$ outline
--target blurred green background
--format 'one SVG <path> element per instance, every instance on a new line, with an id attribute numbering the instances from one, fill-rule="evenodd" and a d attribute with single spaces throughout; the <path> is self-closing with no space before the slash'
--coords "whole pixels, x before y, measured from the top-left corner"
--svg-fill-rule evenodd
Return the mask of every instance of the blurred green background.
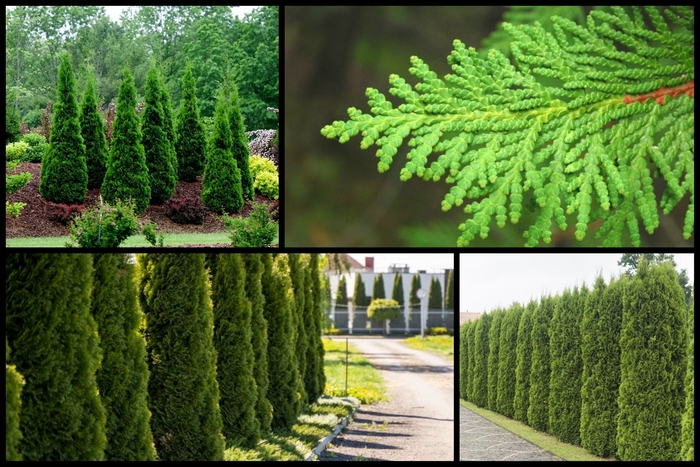
<path id="1" fill-rule="evenodd" d="M 467 216 L 459 207 L 444 213 L 439 206 L 450 186 L 443 181 L 427 182 L 414 177 L 407 182 L 400 182 L 399 174 L 409 148 L 400 147 L 389 172 L 377 173 L 376 145 L 361 151 L 359 136 L 342 145 L 321 135 L 320 129 L 336 120 L 347 120 L 347 107 L 355 107 L 368 114 L 366 87 L 375 87 L 397 106 L 401 101 L 388 93 L 388 76 L 394 72 L 413 85 L 418 81 L 408 72 L 410 55 L 421 57 L 440 78 L 451 71 L 446 61 L 455 38 L 478 49 L 502 21 L 506 7 L 413 7 L 399 6 L 377 7 L 285 7 L 285 105 L 284 110 L 285 246 L 379 246 L 383 247 L 438 246 L 453 248 L 460 233 L 457 227 Z M 642 229 L 642 246 L 693 246 L 693 239 L 684 242 L 681 234 L 687 199 L 678 205 L 671 216 L 661 216 L 661 225 L 651 238 Z M 473 247 L 520 247 L 525 244 L 521 233 L 537 218 L 535 213 L 523 216 L 517 226 L 508 222 L 503 230 L 494 224 L 487 240 L 475 239 Z M 582 243 L 573 238 L 575 220 L 572 215 L 569 231 L 563 232 L 554 227 L 552 246 L 598 246 L 602 242 L 592 238 L 600 223 L 589 225 L 589 233 Z M 664 190 L 658 186 L 657 197 Z"/>

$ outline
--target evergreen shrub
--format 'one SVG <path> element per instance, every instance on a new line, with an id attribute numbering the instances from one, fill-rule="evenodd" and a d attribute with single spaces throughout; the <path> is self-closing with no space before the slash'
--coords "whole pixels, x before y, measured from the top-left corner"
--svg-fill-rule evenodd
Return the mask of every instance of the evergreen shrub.
<path id="1" fill-rule="evenodd" d="M 400 308 L 398 302 L 392 299 L 373 299 L 367 310 L 368 318 L 377 321 L 390 320 L 398 318 L 400 314 Z"/>

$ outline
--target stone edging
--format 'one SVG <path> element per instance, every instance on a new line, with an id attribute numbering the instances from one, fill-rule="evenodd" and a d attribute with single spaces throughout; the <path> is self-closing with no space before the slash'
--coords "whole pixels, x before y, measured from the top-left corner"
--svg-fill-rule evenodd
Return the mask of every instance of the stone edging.
<path id="1" fill-rule="evenodd" d="M 347 425 L 349 420 L 356 412 L 359 408 L 359 406 L 355 406 L 350 414 L 344 417 L 342 421 L 337 425 L 331 433 L 319 441 L 319 443 L 317 447 L 304 456 L 304 461 L 310 461 L 314 460 L 324 451 L 326 447 L 341 431 Z"/>

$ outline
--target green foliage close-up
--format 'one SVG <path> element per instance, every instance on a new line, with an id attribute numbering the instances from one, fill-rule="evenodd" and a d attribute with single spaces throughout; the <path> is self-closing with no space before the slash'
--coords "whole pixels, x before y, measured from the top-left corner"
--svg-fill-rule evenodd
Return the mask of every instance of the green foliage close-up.
<path id="1" fill-rule="evenodd" d="M 456 38 L 447 60 L 452 70 L 441 79 L 419 56 L 411 56 L 409 73 L 419 82 L 414 85 L 393 72 L 389 76 L 389 93 L 402 101 L 397 106 L 375 87 L 366 88 L 370 114 L 350 106 L 347 121 L 336 121 L 321 128 L 323 136 L 343 142 L 361 135 L 360 149 L 377 146 L 378 172 L 387 172 L 398 154 L 408 159 L 398 175 L 403 182 L 415 177 L 449 184 L 441 204 L 444 212 L 458 206 L 464 213 L 456 246 L 482 245 L 495 228 L 517 223 L 524 242 L 502 233 L 506 246 L 551 244 L 561 233 L 585 246 L 640 246 L 655 242 L 662 223 L 674 233 L 665 241 L 680 245 L 693 244 L 694 212 L 694 10 L 688 7 L 614 7 L 591 10 L 584 20 L 582 10 L 533 7 L 531 17 L 524 6 L 519 15 L 513 12 L 501 26 L 509 38 L 512 60 L 497 49 L 505 42 L 497 37 L 485 44 L 498 47 L 484 52 Z M 676 212 L 683 218 L 678 224 Z"/>

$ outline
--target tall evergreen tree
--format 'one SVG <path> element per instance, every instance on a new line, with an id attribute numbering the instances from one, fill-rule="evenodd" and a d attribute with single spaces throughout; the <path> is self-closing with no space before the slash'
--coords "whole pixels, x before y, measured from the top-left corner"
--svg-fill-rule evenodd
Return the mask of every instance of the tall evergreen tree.
<path id="1" fill-rule="evenodd" d="M 265 297 L 262 292 L 261 280 L 263 272 L 263 267 L 260 254 L 241 254 L 244 265 L 246 282 L 245 287 L 247 297 L 251 304 L 251 319 L 252 335 L 251 340 L 255 357 L 254 374 L 257 391 L 255 414 L 260 424 L 261 435 L 269 433 L 272 417 L 272 407 L 267 396 L 269 386 L 268 365 L 268 359 L 267 355 L 268 349 L 268 324 L 264 314 Z"/>
<path id="2" fill-rule="evenodd" d="M 418 290 L 422 287 L 421 283 L 420 274 L 416 273 L 412 278 L 410 285 L 409 298 L 409 309 L 413 311 L 421 309 L 421 301 L 416 294 Z"/>
<path id="3" fill-rule="evenodd" d="M 442 290 L 440 282 L 436 277 L 432 277 L 428 295 L 428 308 L 435 310 L 442 310 L 443 305 L 442 300 Z"/>
<path id="4" fill-rule="evenodd" d="M 694 461 L 694 313 L 694 303 L 691 303 L 690 314 L 691 312 L 691 323 L 690 330 L 691 338 L 688 350 L 688 366 L 685 381 L 686 400 L 685 405 L 685 409 L 682 419 L 682 439 L 680 460 Z"/>
<path id="5" fill-rule="evenodd" d="M 106 426 L 107 444 L 105 451 L 105 460 L 155 460 L 156 454 L 149 422 L 150 418 L 147 401 L 148 370 L 146 360 L 145 342 L 139 330 L 142 320 L 142 313 L 138 306 L 133 265 L 128 263 L 128 254 L 95 254 L 94 259 L 94 274 L 91 307 L 92 314 L 97 324 L 103 350 L 102 366 L 97 372 L 97 381 L 100 395 L 106 414 Z"/>
<path id="6" fill-rule="evenodd" d="M 580 326 L 587 289 L 583 286 L 580 290 L 576 287 L 571 291 L 566 289 L 556 305 L 550 326 L 550 360 L 551 368 L 549 402 L 549 425 L 553 434 L 562 441 L 572 444 L 580 445 L 580 424 L 582 363 L 581 356 L 581 331 Z"/>
<path id="7" fill-rule="evenodd" d="M 557 298 L 546 296 L 541 299 L 540 304 L 534 311 L 532 318 L 532 329 L 531 334 L 532 350 L 528 414 L 528 424 L 537 430 L 549 433 L 549 406 L 550 364 L 550 344 L 549 329 Z"/>
<path id="8" fill-rule="evenodd" d="M 102 186 L 102 196 L 106 202 L 113 204 L 119 199 L 126 202 L 130 200 L 135 204 L 135 213 L 143 213 L 149 205 L 151 192 L 144 148 L 141 142 L 141 131 L 138 117 L 134 111 L 136 104 L 136 90 L 134 86 L 133 78 L 129 70 L 125 68 L 117 102 L 116 116 L 113 127 L 113 136 L 110 155 L 107 165 L 107 169 Z"/>
<path id="9" fill-rule="evenodd" d="M 12 362 L 25 380 L 22 396 L 22 408 L 20 426 L 23 438 L 19 449 L 25 460 L 103 460 L 106 442 L 105 429 L 105 412 L 99 396 L 96 375 L 102 356 L 96 324 L 90 313 L 90 295 L 92 287 L 92 256 L 84 254 L 45 254 L 13 253 L 6 256 L 6 337 L 12 352 Z"/>
<path id="10" fill-rule="evenodd" d="M 229 121 L 232 137 L 232 154 L 240 173 L 242 194 L 245 199 L 250 200 L 254 200 L 254 194 L 253 179 L 250 171 L 249 162 L 249 156 L 250 156 L 247 136 L 239 98 L 238 89 L 235 83 L 231 81 L 227 84 L 228 92 Z"/>
<path id="11" fill-rule="evenodd" d="M 617 452 L 615 442 L 617 427 L 616 419 L 618 411 L 617 400 L 620 382 L 620 349 L 619 344 L 625 276 L 607 286 L 601 276 L 597 277 L 594 289 L 589 295 L 585 305 L 583 318 L 581 324 L 583 370 L 581 396 L 581 446 L 601 457 L 611 457 Z"/>
<path id="12" fill-rule="evenodd" d="M 58 74 L 58 86 L 54 120 L 48 150 L 42 161 L 41 178 L 39 187 L 41 195 L 46 199 L 53 202 L 67 204 L 79 204 L 84 201 L 87 193 L 88 177 L 84 143 L 81 132 L 75 86 L 75 80 L 71 64 L 70 54 L 65 53 L 60 56 L 60 64 Z"/>
<path id="13" fill-rule="evenodd" d="M 255 415 L 255 408 L 257 401 L 257 389 L 254 376 L 255 357 L 252 342 L 251 315 L 251 302 L 246 298 L 245 285 L 245 274 L 241 257 L 237 254 L 219 255 L 212 285 L 212 294 L 214 325 L 214 343 L 217 353 L 217 380 L 219 384 L 220 399 L 219 403 L 223 425 L 222 431 L 228 446 L 238 446 L 252 449 L 260 439 L 260 424 Z"/>
<path id="14" fill-rule="evenodd" d="M 375 278 L 373 285 L 372 299 L 382 298 L 386 298 L 384 283 L 383 277 L 380 272 Z"/>
<path id="15" fill-rule="evenodd" d="M 468 331 L 470 322 L 465 322 L 460 327 L 459 352 L 459 366 L 460 370 L 459 383 L 459 394 L 461 399 L 467 400 L 467 390 L 469 378 L 468 367 Z"/>
<path id="16" fill-rule="evenodd" d="M 686 333 L 684 296 L 675 271 L 670 263 L 650 264 L 643 258 L 639 263 L 636 275 L 627 288 L 623 303 L 622 329 L 620 338 L 621 358 L 621 381 L 618 401 L 619 411 L 616 442 L 618 457 L 622 460 L 679 460 L 681 450 L 681 418 L 685 404 L 684 382 L 687 362 L 686 357 Z"/>
<path id="17" fill-rule="evenodd" d="M 474 390 L 476 378 L 474 369 L 476 364 L 476 329 L 478 324 L 478 320 L 472 322 L 471 326 L 469 327 L 467 335 L 468 357 L 468 362 L 467 371 L 469 375 L 467 386 L 467 400 L 474 402 L 475 398 Z"/>
<path id="18" fill-rule="evenodd" d="M 445 295 L 445 310 L 454 310 L 454 286 L 453 281 L 454 283 L 454 277 L 453 270 L 450 270 L 448 275 L 446 288 Z"/>
<path id="19" fill-rule="evenodd" d="M 342 305 L 347 306 L 348 302 L 347 289 L 347 285 L 345 277 L 341 277 L 339 281 L 338 287 L 336 293 L 336 305 Z"/>
<path id="20" fill-rule="evenodd" d="M 105 125 L 104 121 L 97 111 L 97 101 L 96 97 L 94 68 L 90 67 L 85 89 L 79 121 L 85 148 L 88 179 L 87 189 L 100 188 L 102 184 L 106 170 L 106 166 L 109 155 L 105 131 Z"/>
<path id="21" fill-rule="evenodd" d="M 304 283 L 305 297 L 303 317 L 303 325 L 305 329 L 307 342 L 305 359 L 306 365 L 304 372 L 304 386 L 307 397 L 308 403 L 315 403 L 320 395 L 320 390 L 318 386 L 318 368 L 319 362 L 317 353 L 318 351 L 318 339 L 321 331 L 315 318 L 315 310 L 313 284 L 313 275 L 318 274 L 318 270 L 313 271 L 311 265 L 311 257 L 307 254 L 302 257 L 302 266 L 304 274 Z"/>
<path id="22" fill-rule="evenodd" d="M 177 180 L 175 169 L 172 164 L 170 144 L 167 139 L 168 134 L 165 130 L 165 126 L 158 73 L 155 67 L 151 67 L 147 75 L 145 95 L 145 103 L 142 115 L 142 142 L 144 149 L 149 176 L 149 183 L 151 190 L 151 204 L 161 204 L 172 196 Z"/>
<path id="23" fill-rule="evenodd" d="M 152 412 L 151 426 L 159 458 L 163 460 L 219 460 L 223 458 L 224 440 L 222 434 L 222 420 L 219 404 L 219 390 L 216 378 L 216 352 L 213 341 L 213 319 L 203 255 L 199 254 L 146 254 L 137 256 L 140 266 L 139 298 L 146 317 L 146 336 L 150 374 L 148 385 L 149 405 Z"/>
<path id="24" fill-rule="evenodd" d="M 475 360 L 473 368 L 473 373 L 474 383 L 473 381 L 474 403 L 480 407 L 487 407 L 488 403 L 488 369 L 489 347 L 489 332 L 493 316 L 490 314 L 483 314 L 477 321 L 474 343 L 475 347 Z"/>
<path id="25" fill-rule="evenodd" d="M 324 368 L 324 353 L 325 353 L 321 336 L 323 328 L 323 322 L 324 316 L 322 306 L 322 295 L 323 291 L 322 280 L 322 274 L 320 268 L 320 261 L 318 253 L 311 253 L 310 256 L 309 270 L 311 274 L 313 307 L 312 308 L 312 315 L 316 324 L 315 331 L 310 345 L 316 346 L 316 364 L 315 368 L 316 374 L 316 385 L 309 394 L 310 399 L 317 400 L 325 391 L 326 378 Z"/>
<path id="26" fill-rule="evenodd" d="M 523 307 L 518 303 L 513 303 L 506 312 L 501 325 L 499 351 L 498 384 L 498 389 L 496 403 L 498 412 L 508 417 L 513 418 L 514 414 L 514 404 L 516 373 L 516 349 L 519 324 L 523 311 Z"/>
<path id="27" fill-rule="evenodd" d="M 178 162 L 178 169 L 179 179 L 189 182 L 195 181 L 197 176 L 202 174 L 204 170 L 206 143 L 204 127 L 200 120 L 195 89 L 195 80 L 188 60 L 182 82 L 182 98 L 176 122 L 175 152 Z"/>
<path id="28" fill-rule="evenodd" d="M 20 429 L 21 401 L 21 391 L 25 381 L 17 371 L 15 365 L 10 365 L 10 349 L 6 337 L 6 461 L 22 460 L 22 455 L 19 447 L 22 436 Z"/>
<path id="29" fill-rule="evenodd" d="M 206 166 L 202 184 L 202 202 L 211 210 L 217 213 L 235 213 L 240 211 L 243 206 L 240 172 L 232 155 L 232 141 L 228 118 L 227 102 L 222 92 L 220 92 L 214 117 L 214 133 L 207 146 Z"/>
<path id="30" fill-rule="evenodd" d="M 176 141 L 172 105 L 170 95 L 166 88 L 161 71 L 159 69 L 158 78 L 158 85 L 160 92 L 160 101 L 163 112 L 163 129 L 166 135 L 166 140 L 168 144 L 170 155 L 170 160 L 173 170 L 176 183 L 179 179 L 178 174 L 178 161 L 175 149 L 175 139 Z"/>
<path id="31" fill-rule="evenodd" d="M 516 358 L 516 377 L 514 407 L 514 418 L 528 425 L 528 419 L 527 414 L 529 406 L 530 376 L 531 366 L 532 342 L 531 338 L 532 328 L 532 318 L 537 307 L 537 301 L 531 300 L 526 307 L 521 317 L 519 325 L 517 337 Z"/>
<path id="32" fill-rule="evenodd" d="M 273 414 L 272 425 L 273 429 L 289 429 L 296 421 L 298 416 L 301 412 L 301 395 L 298 390 L 301 385 L 294 349 L 294 330 L 292 326 L 292 304 L 294 299 L 289 271 L 287 254 L 278 254 L 273 261 L 272 254 L 264 253 L 262 257 L 264 268 L 262 279 L 262 288 L 265 299 L 265 316 L 268 322 L 268 372 L 270 379 L 268 396 L 273 408 Z"/>
<path id="33" fill-rule="evenodd" d="M 500 335 L 502 322 L 505 316 L 505 310 L 497 309 L 489 313 L 493 316 L 489 332 L 489 346 L 488 369 L 488 408 L 492 411 L 496 411 L 497 405 L 498 383 L 498 374 L 500 351 Z"/>
<path id="34" fill-rule="evenodd" d="M 403 310 L 404 304 L 404 294 L 402 276 L 403 275 L 396 271 L 393 284 L 392 295 L 392 299 L 397 301 Z"/>
<path id="35" fill-rule="evenodd" d="M 289 254 L 289 267 L 294 299 L 292 318 L 295 336 L 295 353 L 299 368 L 299 374 L 301 381 L 305 381 L 307 364 L 306 355 L 308 345 L 307 334 L 304 317 L 306 297 L 305 292 L 305 275 L 303 262 L 300 254 Z M 306 391 L 302 391 L 302 405 L 308 403 Z"/>
<path id="36" fill-rule="evenodd" d="M 361 307 L 368 306 L 368 298 L 365 289 L 365 285 L 359 272 L 356 275 L 355 285 L 353 295 L 353 305 Z"/>

